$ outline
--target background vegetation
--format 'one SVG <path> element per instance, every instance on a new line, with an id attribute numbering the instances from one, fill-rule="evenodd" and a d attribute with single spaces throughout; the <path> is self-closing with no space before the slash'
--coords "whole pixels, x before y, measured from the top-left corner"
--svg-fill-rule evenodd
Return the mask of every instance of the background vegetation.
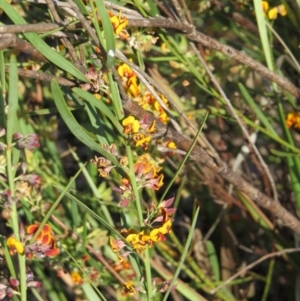
<path id="1" fill-rule="evenodd" d="M 8 1 L 0 0 L 0 197 L 2 209 L 0 240 L 1 246 L 0 300 L 195 300 L 300 300 L 299 277 L 300 192 L 299 143 L 300 116 L 297 111 L 297 102 L 300 98 L 299 77 L 300 70 L 299 57 L 300 1 L 294 1 L 155 1 L 139 1 L 68 0 L 64 2 L 47 0 Z"/>

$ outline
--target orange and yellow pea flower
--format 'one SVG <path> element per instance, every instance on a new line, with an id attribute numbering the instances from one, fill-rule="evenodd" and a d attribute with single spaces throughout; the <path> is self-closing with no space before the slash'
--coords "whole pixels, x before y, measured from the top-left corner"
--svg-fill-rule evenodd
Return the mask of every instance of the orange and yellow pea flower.
<path id="1" fill-rule="evenodd" d="M 128 78 L 135 77 L 136 77 L 136 74 L 135 73 L 127 64 L 123 63 L 119 65 L 117 69 L 118 74 L 123 78 L 124 77 Z"/>
<path id="2" fill-rule="evenodd" d="M 136 290 L 134 286 L 132 281 L 128 282 L 125 282 L 123 285 L 123 295 L 135 296 L 134 295 L 136 294 Z"/>
<path id="3" fill-rule="evenodd" d="M 52 231 L 50 225 L 46 224 L 45 224 L 40 232 L 37 236 L 35 240 L 36 243 L 46 246 L 48 246 L 44 253 L 47 256 L 54 256 L 58 255 L 60 251 L 59 249 L 55 247 L 56 242 L 54 237 L 51 232 Z M 26 231 L 28 235 L 30 235 L 34 236 L 39 227 L 40 226 L 36 224 L 32 224 L 27 227 Z"/>
<path id="4" fill-rule="evenodd" d="M 123 124 L 124 129 L 123 133 L 126 134 L 133 133 L 137 133 L 139 131 L 140 127 L 140 122 L 132 116 L 129 116 L 122 121 L 122 126 Z"/>
<path id="5" fill-rule="evenodd" d="M 81 276 L 77 271 L 73 271 L 71 274 L 71 277 L 73 284 L 78 285 L 82 284 L 83 282 L 83 280 Z"/>
<path id="6" fill-rule="evenodd" d="M 115 15 L 111 12 L 109 12 L 110 20 L 113 26 L 115 34 L 119 35 L 122 31 L 128 24 L 128 19 L 126 17 L 122 17 L 122 15 L 120 11 L 118 16 Z"/>
<path id="7" fill-rule="evenodd" d="M 291 112 L 293 113 L 288 113 L 288 114 L 286 118 L 286 124 L 287 128 L 295 127 L 293 128 L 298 129 L 300 129 L 300 114 L 295 112 Z"/>
<path id="8" fill-rule="evenodd" d="M 152 169 L 155 176 L 157 173 L 161 171 L 162 167 L 151 157 L 149 153 L 146 153 L 138 157 L 137 161 L 134 165 L 134 170 L 136 174 L 137 172 L 137 171 L 141 169 L 143 174 L 149 173 Z"/>
<path id="9" fill-rule="evenodd" d="M 138 146 L 144 146 L 144 147 L 150 142 L 151 138 L 151 136 L 146 136 L 142 134 L 135 134 L 134 136 L 133 134 L 133 139 L 135 142 L 137 147 Z"/>
<path id="10" fill-rule="evenodd" d="M 287 10 L 284 4 L 278 5 L 280 6 L 273 7 L 269 9 L 269 3 L 266 1 L 261 1 L 262 7 L 264 13 L 267 14 L 269 20 L 274 20 L 277 18 L 278 14 L 282 16 L 286 16 L 287 14 Z"/>
<path id="11" fill-rule="evenodd" d="M 137 77 L 130 77 L 127 82 L 126 84 L 127 92 L 130 96 L 134 97 L 134 98 L 140 95 L 140 85 L 138 84 Z"/>
<path id="12" fill-rule="evenodd" d="M 126 230 L 128 229 L 124 229 L 120 232 L 125 236 L 126 241 L 127 241 L 132 245 L 136 252 L 140 254 L 144 252 L 146 248 L 147 245 L 151 248 L 154 242 L 160 242 L 166 240 L 165 235 L 171 232 L 172 220 L 168 219 L 161 227 L 157 228 L 151 230 L 149 235 L 145 234 L 145 231 L 143 230 L 139 233 L 132 229 Z"/>
<path id="13" fill-rule="evenodd" d="M 177 149 L 177 146 L 175 142 L 172 141 L 168 141 L 170 142 L 167 142 L 166 146 L 171 149 Z"/>
<path id="14" fill-rule="evenodd" d="M 10 255 L 12 255 L 16 253 L 17 252 L 19 254 L 23 254 L 24 252 L 24 244 L 23 246 L 22 242 L 18 241 L 13 237 L 9 237 L 6 242 L 7 245 L 9 249 Z"/>

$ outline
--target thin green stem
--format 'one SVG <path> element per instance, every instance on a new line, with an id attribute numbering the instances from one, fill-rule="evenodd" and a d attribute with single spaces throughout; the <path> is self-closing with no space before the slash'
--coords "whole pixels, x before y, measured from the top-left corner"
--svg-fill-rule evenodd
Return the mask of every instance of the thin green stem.
<path id="1" fill-rule="evenodd" d="M 126 153 L 128 158 L 129 168 L 129 174 L 128 174 L 133 190 L 135 198 L 135 203 L 140 227 L 144 226 L 142 210 L 141 202 L 139 193 L 134 172 L 133 160 L 132 151 L 127 141 L 126 143 Z M 146 277 L 147 287 L 147 293 L 148 301 L 152 300 L 152 279 L 151 272 L 150 257 L 149 250 L 150 249 L 146 248 L 145 253 L 145 259 L 144 261 Z"/>

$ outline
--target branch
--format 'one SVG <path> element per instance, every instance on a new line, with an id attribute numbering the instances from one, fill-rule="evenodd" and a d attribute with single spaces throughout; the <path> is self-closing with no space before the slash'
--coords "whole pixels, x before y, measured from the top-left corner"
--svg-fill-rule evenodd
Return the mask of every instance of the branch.
<path id="1" fill-rule="evenodd" d="M 214 294 L 219 290 L 241 275 L 242 275 L 255 266 L 264 261 L 270 258 L 274 258 L 276 256 L 281 256 L 285 254 L 297 252 L 299 252 L 300 250 L 299 248 L 289 248 L 291 249 L 287 249 L 276 252 L 271 253 L 263 256 L 254 262 L 243 268 L 238 272 L 224 282 L 216 288 L 211 291 L 212 294 Z"/>
<path id="2" fill-rule="evenodd" d="M 18 68 L 17 71 L 19 76 L 30 78 L 37 80 L 48 82 L 50 82 L 52 79 L 56 79 L 59 84 L 63 86 L 70 87 L 72 87 L 76 85 L 76 83 L 61 77 L 51 75 L 31 70 L 25 70 L 21 68 Z M 9 72 L 9 66 L 5 66 L 5 71 L 8 72 Z"/>
<path id="3" fill-rule="evenodd" d="M 227 166 L 225 162 L 221 161 L 217 163 L 215 159 L 208 154 L 204 149 L 196 145 L 193 149 L 191 156 L 192 159 L 204 165 L 216 173 L 250 198 L 256 203 L 267 210 L 272 214 L 281 220 L 283 224 L 299 234 L 300 234 L 300 221 L 278 203 L 269 198 L 264 194 L 254 187 L 239 175 L 234 172 Z M 179 149 L 187 152 L 189 149 L 192 142 L 191 139 L 179 133 L 173 129 L 167 126 L 157 119 L 150 113 L 145 111 L 136 103 L 132 101 L 126 96 L 123 102 L 123 107 L 125 111 L 135 116 L 136 118 L 141 119 L 146 118 L 150 123 L 156 119 L 157 134 L 163 136 L 167 139 L 175 142 Z M 123 93 L 121 97 L 125 97 Z"/>
<path id="4" fill-rule="evenodd" d="M 128 27 L 151 27 L 170 28 L 178 30 L 184 33 L 189 40 L 199 43 L 207 47 L 218 51 L 231 58 L 232 58 L 258 72 L 263 77 L 278 84 L 280 87 L 289 92 L 297 98 L 300 98 L 300 89 L 293 84 L 286 78 L 282 77 L 271 71 L 266 67 L 256 61 L 249 56 L 245 53 L 237 50 L 229 46 L 223 44 L 214 39 L 209 37 L 202 33 L 198 31 L 191 25 L 162 18 L 144 19 L 128 19 L 129 21 Z"/>

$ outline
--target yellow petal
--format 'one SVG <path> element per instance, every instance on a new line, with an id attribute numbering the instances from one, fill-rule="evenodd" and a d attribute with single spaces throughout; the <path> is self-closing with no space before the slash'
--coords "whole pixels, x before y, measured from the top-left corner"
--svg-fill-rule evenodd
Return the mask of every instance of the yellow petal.
<path id="1" fill-rule="evenodd" d="M 278 6 L 278 11 L 281 16 L 283 16 L 287 15 L 287 11 L 285 6 L 286 5 L 282 4 Z"/>
<path id="2" fill-rule="evenodd" d="M 125 126 L 129 124 L 132 124 L 135 119 L 133 116 L 129 116 L 122 121 L 122 125 Z"/>
<path id="3" fill-rule="evenodd" d="M 266 12 L 267 11 L 269 7 L 269 3 L 266 1 L 261 1 L 263 11 Z"/>
<path id="4" fill-rule="evenodd" d="M 16 239 L 13 237 L 9 237 L 6 242 L 7 246 L 9 247 L 13 247 L 15 245 Z"/>
<path id="5" fill-rule="evenodd" d="M 273 20 L 277 18 L 278 10 L 278 8 L 276 7 L 272 8 L 268 11 L 268 18 L 271 20 Z"/>
<path id="6" fill-rule="evenodd" d="M 24 246 L 21 242 L 17 241 L 16 240 L 15 247 L 16 249 L 19 254 L 23 254 L 24 252 Z"/>

